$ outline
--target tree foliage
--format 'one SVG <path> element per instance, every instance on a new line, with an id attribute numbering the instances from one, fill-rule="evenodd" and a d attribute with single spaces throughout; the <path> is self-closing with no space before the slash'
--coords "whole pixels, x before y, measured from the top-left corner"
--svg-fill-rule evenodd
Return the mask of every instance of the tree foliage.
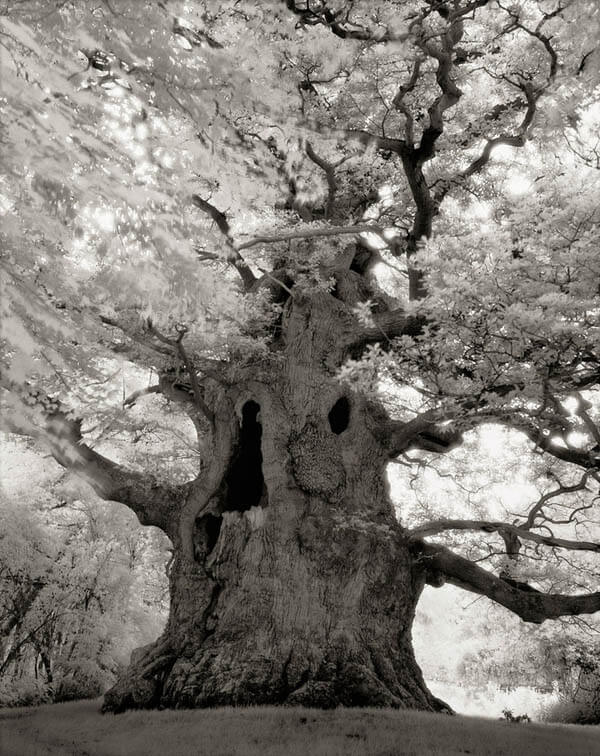
<path id="1" fill-rule="evenodd" d="M 14 450 L 4 456 L 6 486 L 0 512 L 2 527 L 0 555 L 0 705 L 31 704 L 46 700 L 58 701 L 84 697 L 96 697 L 111 683 L 135 646 L 151 640 L 160 631 L 165 612 L 167 585 L 163 569 L 165 543 L 158 531 L 136 529 L 129 512 L 118 506 L 91 501 L 77 481 L 46 467 L 45 476 L 18 476 L 19 468 L 36 457 L 32 453 Z"/>
<path id="2" fill-rule="evenodd" d="M 132 507 L 142 523 L 160 526 L 172 538 L 209 503 L 222 440 L 218 396 L 250 374 L 259 382 L 281 373 L 295 317 L 307 301 L 324 302 L 341 324 L 326 366 L 333 378 L 369 404 L 373 436 L 388 457 L 418 470 L 441 464 L 476 469 L 478 448 L 493 425 L 505 465 L 518 443 L 520 467 L 529 453 L 539 492 L 511 507 L 493 505 L 487 485 L 459 514 L 434 493 L 419 513 L 406 506 L 399 513 L 404 533 L 431 583 L 450 582 L 493 599 L 529 622 L 597 611 L 600 605 L 597 581 L 598 523 L 594 518 L 600 462 L 600 372 L 598 87 L 600 14 L 593 0 L 412 0 L 405 2 L 232 2 L 27 2 L 8 2 L 2 11 L 3 149 L 0 204 L 3 215 L 3 381 L 9 430 L 44 437 L 57 461 L 85 475 L 100 495 Z M 164 430 L 173 409 L 182 467 L 149 473 L 155 457 L 138 453 L 138 442 Z M 560 571 L 573 560 L 576 579 L 564 582 Z M 188 503 L 201 490 L 201 505 Z"/>

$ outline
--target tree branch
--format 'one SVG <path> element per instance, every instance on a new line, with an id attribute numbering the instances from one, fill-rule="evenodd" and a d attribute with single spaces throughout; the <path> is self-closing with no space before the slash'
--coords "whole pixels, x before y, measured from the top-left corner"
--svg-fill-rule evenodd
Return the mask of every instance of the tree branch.
<path id="1" fill-rule="evenodd" d="M 205 402 L 203 393 L 202 393 L 198 379 L 195 366 L 190 359 L 183 345 L 183 337 L 188 329 L 180 331 L 180 337 L 177 341 L 177 349 L 180 357 L 188 373 L 192 389 L 194 401 L 211 425 L 214 426 L 215 417 L 212 411 Z"/>
<path id="2" fill-rule="evenodd" d="M 509 534 L 520 539 L 528 540 L 546 546 L 574 550 L 592 551 L 600 553 L 600 543 L 581 541 L 576 541 L 548 536 L 532 532 L 525 526 L 518 526 L 502 522 L 494 521 L 439 519 L 419 526 L 408 531 L 408 535 L 413 538 L 422 538 L 448 531 L 470 531 L 495 532 L 500 535 Z"/>
<path id="3" fill-rule="evenodd" d="M 539 624 L 548 619 L 556 619 L 560 617 L 594 613 L 600 610 L 600 592 L 582 595 L 545 594 L 540 592 L 522 590 L 517 587 L 485 570 L 468 560 L 441 546 L 418 542 L 414 546 L 416 557 L 425 567 L 427 571 L 443 575 L 449 583 L 469 591 L 485 596 L 507 608 L 525 621 Z"/>
<path id="4" fill-rule="evenodd" d="M 506 76 L 502 77 L 514 86 L 521 90 L 525 96 L 527 105 L 522 121 L 515 133 L 502 135 L 487 139 L 482 151 L 478 157 L 464 170 L 451 179 L 444 181 L 442 187 L 435 193 L 435 202 L 439 205 L 448 192 L 451 185 L 464 182 L 470 177 L 478 173 L 489 163 L 494 147 L 502 145 L 518 148 L 524 146 L 527 140 L 527 134 L 536 114 L 538 101 L 556 77 L 558 66 L 558 56 L 551 43 L 551 38 L 542 33 L 542 27 L 551 18 L 561 13 L 565 9 L 560 4 L 553 12 L 545 13 L 534 30 L 528 28 L 519 22 L 519 11 L 504 6 L 499 2 L 499 7 L 510 15 L 511 21 L 503 33 L 509 33 L 517 29 L 538 40 L 544 46 L 549 58 L 549 70 L 547 80 L 542 86 L 534 87 L 531 82 L 522 80 L 517 83 Z M 495 121 L 500 113 L 520 101 L 516 100 L 505 105 L 496 106 L 484 119 L 490 121 Z"/>
<path id="5" fill-rule="evenodd" d="M 137 318 L 135 326 L 107 316 L 100 316 L 100 321 L 106 325 L 116 328 L 124 333 L 129 338 L 147 349 L 165 356 L 172 357 L 178 353 L 177 344 L 177 339 L 165 336 L 154 327 L 151 320 L 146 319 L 144 328 L 141 318 Z M 195 360 L 196 367 L 206 376 L 220 383 L 224 382 L 223 371 L 227 369 L 229 363 L 216 359 L 202 357 Z"/>
<path id="6" fill-rule="evenodd" d="M 13 399 L 17 402 L 18 419 L 4 418 L 8 431 L 38 439 L 46 445 L 58 463 L 86 480 L 102 499 L 123 503 L 135 512 L 141 524 L 157 526 L 171 537 L 177 527 L 177 515 L 186 498 L 189 485 L 171 486 L 160 483 L 152 474 L 132 471 L 108 459 L 95 451 L 83 442 L 80 419 L 71 417 L 58 401 L 31 389 L 12 386 L 9 390 Z"/>
<path id="7" fill-rule="evenodd" d="M 485 144 L 479 156 L 475 159 L 462 171 L 451 178 L 444 180 L 441 187 L 435 193 L 434 198 L 437 207 L 442 202 L 452 185 L 460 185 L 472 176 L 480 172 L 489 162 L 494 148 L 498 146 L 509 146 L 517 148 L 524 146 L 527 140 L 527 132 L 535 116 L 539 96 L 534 91 L 530 83 L 525 83 L 520 87 L 526 96 L 527 108 L 520 125 L 515 134 L 505 134 L 487 139 Z M 493 120 L 490 116 L 489 120 Z"/>
<path id="8" fill-rule="evenodd" d="M 196 194 L 192 194 L 192 200 L 194 204 L 211 218 L 225 239 L 229 251 L 226 258 L 227 262 L 235 267 L 243 281 L 246 290 L 250 290 L 256 281 L 256 277 L 247 263 L 235 247 L 230 232 L 230 227 L 225 214 L 220 211 L 213 205 Z"/>
<path id="9" fill-rule="evenodd" d="M 315 229 L 307 228 L 297 231 L 285 232 L 271 236 L 260 236 L 238 245 L 237 250 L 243 250 L 259 244 L 270 244 L 297 239 L 301 239 L 356 234 L 368 232 L 382 234 L 387 228 L 376 224 L 361 224 L 353 226 L 336 226 L 324 227 Z"/>
<path id="10" fill-rule="evenodd" d="M 404 99 L 407 94 L 413 91 L 418 81 L 422 62 L 422 58 L 417 58 L 414 63 L 410 77 L 407 83 L 400 86 L 396 94 L 392 100 L 392 107 L 397 111 L 402 113 L 405 117 L 405 137 L 407 148 L 414 149 L 414 119 L 409 107 L 405 104 Z"/>
<path id="11" fill-rule="evenodd" d="M 429 410 L 408 421 L 387 420 L 380 423 L 376 431 L 383 442 L 390 458 L 394 458 L 411 448 L 416 448 L 437 453 L 446 453 L 454 449 L 462 443 L 462 433 L 456 430 L 453 424 L 443 420 L 435 410 Z"/>
<path id="12" fill-rule="evenodd" d="M 560 460 L 576 465 L 585 469 L 596 469 L 600 467 L 600 450 L 595 448 L 591 450 L 581 450 L 570 447 L 565 447 L 555 444 L 552 434 L 545 435 L 543 430 L 533 423 L 526 423 L 522 420 L 512 424 L 509 422 L 503 423 L 509 426 L 521 431 L 542 450 Z"/>
<path id="13" fill-rule="evenodd" d="M 457 7 L 454 13 L 449 14 L 446 28 L 441 35 L 440 46 L 425 37 L 422 31 L 415 42 L 425 54 L 437 61 L 436 78 L 440 93 L 428 108 L 428 123 L 423 130 L 418 147 L 403 149 L 400 153 L 403 167 L 416 208 L 415 216 L 406 249 L 409 279 L 409 299 L 415 301 L 424 298 L 426 291 L 423 272 L 410 262 L 417 252 L 420 240 L 432 236 L 433 220 L 438 210 L 423 172 L 423 166 L 435 156 L 437 142 L 444 131 L 444 114 L 459 102 L 462 92 L 453 78 L 453 55 L 456 44 L 460 41 L 463 35 L 463 27 L 462 14 Z M 412 122 L 407 119 L 407 133 L 412 142 Z M 412 76 L 418 75 L 418 69 L 416 65 Z M 411 79 L 408 86 L 414 86 Z M 400 98 L 405 96 L 399 92 Z"/>
<path id="14" fill-rule="evenodd" d="M 139 328 L 140 320 L 137 328 L 130 324 L 116 319 L 110 316 L 100 315 L 99 320 L 105 325 L 118 329 L 130 339 L 137 344 L 146 350 L 166 356 L 172 356 L 172 349 L 161 344 L 157 344 L 156 341 L 148 337 L 148 333 Z M 114 350 L 118 349 L 114 346 Z M 122 351 L 120 347 L 118 351 Z"/>
<path id="15" fill-rule="evenodd" d="M 391 311 L 373 314 L 372 318 L 374 325 L 365 327 L 354 335 L 351 346 L 356 347 L 383 341 L 388 341 L 395 337 L 404 335 L 417 336 L 421 333 L 426 322 L 424 318 L 417 316 L 407 315 L 403 308 L 398 308 Z"/>
<path id="16" fill-rule="evenodd" d="M 452 77 L 453 63 L 452 57 L 455 46 L 461 39 L 463 35 L 463 27 L 462 16 L 458 16 L 450 21 L 447 28 L 442 35 L 440 48 L 428 41 L 419 40 L 418 44 L 425 53 L 437 61 L 436 79 L 440 92 L 428 109 L 429 122 L 422 135 L 419 146 L 415 151 L 415 157 L 420 165 L 433 157 L 436 143 L 444 129 L 444 115 L 447 110 L 455 106 L 462 96 L 462 92 L 455 82 Z"/>
<path id="17" fill-rule="evenodd" d="M 538 515 L 543 515 L 543 509 L 546 503 L 552 499 L 567 493 L 572 493 L 586 489 L 588 479 L 593 472 L 590 470 L 586 470 L 578 483 L 570 486 L 559 485 L 559 488 L 543 494 L 530 510 L 524 527 L 531 528 L 535 526 L 535 520 Z"/>
<path id="18" fill-rule="evenodd" d="M 351 22 L 347 11 L 345 20 L 341 18 L 341 11 L 335 11 L 329 8 L 324 0 L 314 3 L 312 8 L 309 0 L 302 6 L 295 0 L 284 0 L 287 8 L 299 18 L 298 24 L 302 26 L 314 26 L 318 25 L 326 27 L 339 38 L 381 43 L 391 41 L 401 41 L 407 38 L 408 34 L 396 34 L 383 27 L 373 29 Z"/>
<path id="19" fill-rule="evenodd" d="M 327 161 L 316 154 L 310 142 L 306 141 L 306 151 L 308 158 L 324 171 L 328 189 L 327 203 L 325 209 L 325 219 L 329 219 L 332 214 L 335 200 L 335 196 L 337 189 L 337 182 L 335 176 L 335 169 L 336 165 Z"/>
<path id="20" fill-rule="evenodd" d="M 161 388 L 159 384 L 151 386 L 138 390 L 132 393 L 123 400 L 123 407 L 131 407 L 135 405 L 138 398 L 145 395 L 156 393 L 161 393 Z"/>

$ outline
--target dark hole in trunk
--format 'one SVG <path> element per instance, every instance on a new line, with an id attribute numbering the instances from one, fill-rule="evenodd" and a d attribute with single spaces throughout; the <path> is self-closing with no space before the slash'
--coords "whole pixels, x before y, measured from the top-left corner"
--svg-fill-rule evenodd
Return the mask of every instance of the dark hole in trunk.
<path id="1" fill-rule="evenodd" d="M 346 430 L 349 424 L 350 414 L 350 403 L 346 397 L 342 397 L 337 400 L 328 415 L 329 424 L 332 432 L 339 435 Z"/>
<path id="2" fill-rule="evenodd" d="M 260 408 L 259 404 L 251 400 L 245 403 L 242 409 L 242 421 L 238 447 L 226 477 L 227 493 L 223 511 L 245 511 L 254 506 L 265 506 L 267 497 L 262 468 L 262 454 L 261 449 L 262 427 L 258 419 Z"/>
<path id="3" fill-rule="evenodd" d="M 215 547 L 219 537 L 222 523 L 222 517 L 218 515 L 209 514 L 204 517 L 204 525 L 206 530 L 207 544 L 207 552 L 210 553 Z"/>
<path id="4" fill-rule="evenodd" d="M 214 549 L 218 541 L 222 524 L 222 516 L 219 514 L 208 513 L 196 519 L 194 529 L 193 539 L 194 549 L 194 555 L 197 561 L 203 562 L 206 558 Z"/>
<path id="5" fill-rule="evenodd" d="M 351 264 L 350 266 L 350 270 L 360 274 L 364 274 L 368 267 L 374 254 L 373 251 L 365 247 L 360 246 L 357 249 Z"/>
<path id="6" fill-rule="evenodd" d="M 194 535 L 194 553 L 197 561 L 203 562 L 215 547 L 218 541 L 223 521 L 222 513 L 236 511 L 241 512 L 249 510 L 253 506 L 267 506 L 268 498 L 262 471 L 262 454 L 261 449 L 262 427 L 258 419 L 260 407 L 255 401 L 249 401 L 242 407 L 242 420 L 238 445 L 231 462 L 219 496 L 218 513 L 208 513 L 196 519 Z"/>
<path id="7" fill-rule="evenodd" d="M 195 552 L 196 558 L 202 561 L 204 557 L 211 553 L 218 541 L 222 523 L 222 516 L 215 514 L 209 513 L 196 520 L 195 525 L 194 538 Z"/>

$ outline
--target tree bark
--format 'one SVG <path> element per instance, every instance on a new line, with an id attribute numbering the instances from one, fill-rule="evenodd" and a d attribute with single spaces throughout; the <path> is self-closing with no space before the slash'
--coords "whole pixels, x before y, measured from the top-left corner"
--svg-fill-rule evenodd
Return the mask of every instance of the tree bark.
<path id="1" fill-rule="evenodd" d="M 164 634 L 156 643 L 134 652 L 129 669 L 105 696 L 104 709 L 115 712 L 134 707 L 202 707 L 222 705 L 288 704 L 324 707 L 346 706 L 387 706 L 449 712 L 448 706 L 429 693 L 412 651 L 411 632 L 416 604 L 425 581 L 425 568 L 413 557 L 408 540 L 399 529 L 384 478 L 388 455 L 365 399 L 344 389 L 334 377 L 355 322 L 349 308 L 329 294 L 290 299 L 284 313 L 285 331 L 280 358 L 264 374 L 254 365 L 215 406 L 215 437 L 220 439 L 210 467 L 196 483 L 181 510 L 180 528 L 172 538 L 175 552 L 170 574 L 171 610 Z"/>

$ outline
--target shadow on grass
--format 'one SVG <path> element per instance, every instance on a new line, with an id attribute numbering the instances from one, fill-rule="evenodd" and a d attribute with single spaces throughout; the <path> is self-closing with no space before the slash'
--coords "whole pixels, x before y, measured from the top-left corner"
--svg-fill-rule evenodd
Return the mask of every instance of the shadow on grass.
<path id="1" fill-rule="evenodd" d="M 531 756 L 597 756 L 600 752 L 600 728 L 562 725 L 512 724 L 495 720 L 414 712 L 370 709 L 341 709 L 330 711 L 296 708 L 261 708 L 128 712 L 119 716 L 99 714 L 100 704 L 98 700 L 0 711 L 0 755 L 5 756 L 211 756 L 413 756 L 469 754 L 476 756 L 525 754 Z"/>

